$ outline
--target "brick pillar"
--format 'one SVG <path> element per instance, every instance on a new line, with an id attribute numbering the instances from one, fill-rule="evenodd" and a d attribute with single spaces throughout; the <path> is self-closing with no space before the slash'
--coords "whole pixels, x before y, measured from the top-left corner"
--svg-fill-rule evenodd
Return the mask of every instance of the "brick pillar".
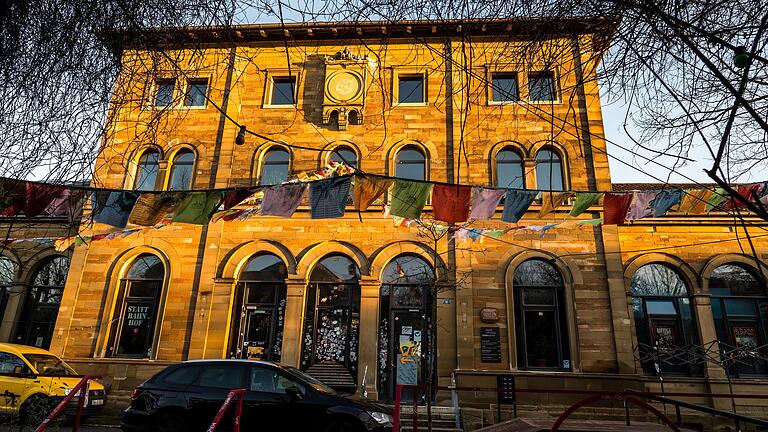
<path id="1" fill-rule="evenodd" d="M 710 345 L 711 341 L 717 341 L 717 337 L 711 307 L 711 299 L 709 295 L 693 295 L 692 299 L 696 325 L 699 331 L 700 343 L 708 347 L 710 351 L 709 355 L 714 358 L 719 359 L 719 347 L 717 343 Z M 708 378 L 709 392 L 727 394 L 730 390 L 728 384 L 725 370 L 719 365 L 709 361 L 704 364 L 704 374 Z M 716 398 L 712 400 L 713 407 L 724 410 L 731 410 L 732 408 L 730 399 L 724 398 Z"/>
<path id="2" fill-rule="evenodd" d="M 460 277 L 454 292 L 454 308 L 456 319 L 456 367 L 460 369 L 475 369 L 474 308 L 472 274 L 470 277 L 465 279 Z M 472 251 L 466 250 L 467 244 L 467 240 L 461 240 L 465 244 L 457 245 L 456 256 L 457 267 L 462 270 L 466 271 L 471 269 L 471 257 Z M 441 344 L 441 335 L 438 334 L 438 347 L 440 352 Z M 438 304 L 438 315 L 440 315 L 440 311 L 445 308 Z M 438 333 L 442 327 L 438 324 Z M 451 293 L 445 293 L 446 297 Z"/>
<path id="3" fill-rule="evenodd" d="M 369 398 L 378 399 L 377 385 L 377 379 L 379 328 L 380 318 L 379 320 L 380 281 L 370 277 L 364 276 L 361 281 L 360 323 L 358 345 L 358 373 L 357 382 L 359 387 L 363 384 L 363 376 L 366 375 L 365 386 Z M 367 365 L 367 374 L 365 371 Z"/>
<path id="4" fill-rule="evenodd" d="M 15 326 L 22 313 L 26 296 L 26 284 L 22 283 L 15 283 L 7 289 L 7 301 L 4 313 L 0 327 L 0 341 L 14 343 L 15 341 L 10 339 L 14 337 Z"/>
<path id="5" fill-rule="evenodd" d="M 297 367 L 301 366 L 300 365 L 301 346 L 303 323 L 306 285 L 306 281 L 302 278 L 290 278 L 286 281 L 287 285 L 287 293 L 283 334 L 283 342 L 281 358 L 281 363 Z"/>
<path id="6" fill-rule="evenodd" d="M 618 227 L 614 225 L 602 225 L 602 234 L 605 252 L 605 260 L 607 279 L 607 286 L 610 304 L 617 364 L 619 373 L 633 374 L 636 370 L 640 370 L 640 366 L 635 364 L 633 349 L 632 322 L 629 315 L 631 304 L 631 299 L 627 294 L 627 289 L 624 278 L 620 244 L 618 236 Z"/>

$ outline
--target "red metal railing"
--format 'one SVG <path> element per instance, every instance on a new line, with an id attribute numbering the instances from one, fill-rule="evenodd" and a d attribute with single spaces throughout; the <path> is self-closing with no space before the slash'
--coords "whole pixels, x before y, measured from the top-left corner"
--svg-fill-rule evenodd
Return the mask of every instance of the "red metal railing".
<path id="1" fill-rule="evenodd" d="M 88 386 L 90 380 L 100 378 L 100 376 L 90 375 L 85 375 L 80 381 L 62 400 L 46 418 L 41 423 L 35 430 L 35 432 L 41 432 L 45 431 L 52 421 L 59 417 L 65 409 L 67 404 L 76 396 L 78 397 L 75 419 L 73 426 L 73 432 L 79 431 L 81 413 L 84 403 L 88 396 L 89 384 Z"/>
<path id="2" fill-rule="evenodd" d="M 235 414 L 233 432 L 240 432 L 240 423 L 242 412 L 242 408 L 245 389 L 236 389 L 229 392 L 224 402 L 206 432 L 214 432 L 223 418 L 228 408 L 231 405 L 233 398 L 238 397 Z"/>

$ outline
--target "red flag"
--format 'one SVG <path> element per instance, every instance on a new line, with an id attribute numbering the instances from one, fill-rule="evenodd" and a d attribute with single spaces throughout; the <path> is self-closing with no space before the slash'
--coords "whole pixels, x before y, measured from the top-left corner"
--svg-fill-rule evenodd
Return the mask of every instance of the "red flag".
<path id="1" fill-rule="evenodd" d="M 433 188 L 432 196 L 433 210 L 433 215 L 435 219 L 441 220 L 451 224 L 468 220 L 472 187 L 466 186 L 436 184 Z"/>
<path id="2" fill-rule="evenodd" d="M 754 183 L 756 184 L 739 185 L 737 189 L 737 194 L 744 198 L 748 201 L 753 202 L 757 201 L 758 195 L 762 186 L 763 185 L 759 183 Z M 741 201 L 734 197 L 732 197 L 729 201 L 726 207 L 727 209 L 740 208 L 746 207 Z"/>
<path id="3" fill-rule="evenodd" d="M 604 210 L 604 225 L 623 225 L 627 214 L 628 209 L 632 200 L 632 194 L 623 194 L 605 193 L 603 206 Z"/>

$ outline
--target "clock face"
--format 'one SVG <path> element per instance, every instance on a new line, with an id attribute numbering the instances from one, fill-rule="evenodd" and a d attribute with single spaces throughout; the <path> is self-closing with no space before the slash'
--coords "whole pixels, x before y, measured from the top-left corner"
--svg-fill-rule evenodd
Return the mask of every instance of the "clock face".
<path id="1" fill-rule="evenodd" d="M 330 97 L 338 101 L 343 102 L 349 101 L 357 97 L 361 91 L 361 79 L 355 74 L 346 71 L 333 74 L 329 79 L 326 87 Z"/>

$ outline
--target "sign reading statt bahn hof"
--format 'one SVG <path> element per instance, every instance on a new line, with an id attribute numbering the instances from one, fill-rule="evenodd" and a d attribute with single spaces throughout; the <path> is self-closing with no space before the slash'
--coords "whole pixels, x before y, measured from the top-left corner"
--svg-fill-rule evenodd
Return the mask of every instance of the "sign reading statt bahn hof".
<path id="1" fill-rule="evenodd" d="M 482 327 L 480 331 L 481 341 L 481 361 L 487 363 L 500 363 L 502 359 L 501 355 L 500 332 L 498 327 Z"/>
<path id="2" fill-rule="evenodd" d="M 127 355 L 146 355 L 147 342 L 150 331 L 150 321 L 153 309 L 152 303 L 141 300 L 126 300 L 126 303 L 122 329 L 118 349 L 118 354 Z"/>

